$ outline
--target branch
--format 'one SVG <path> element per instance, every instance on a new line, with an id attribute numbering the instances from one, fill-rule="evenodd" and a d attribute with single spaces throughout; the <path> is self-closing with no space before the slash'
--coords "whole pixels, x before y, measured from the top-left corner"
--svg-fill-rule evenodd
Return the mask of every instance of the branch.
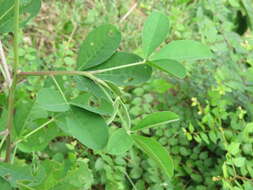
<path id="1" fill-rule="evenodd" d="M 18 75 L 23 76 L 51 76 L 64 75 L 68 75 L 72 76 L 77 75 L 88 76 L 86 77 L 90 76 L 90 73 L 85 71 L 36 71 L 32 72 L 18 72 Z"/>
<path id="2" fill-rule="evenodd" d="M 69 76 L 80 75 L 85 76 L 91 78 L 95 74 L 97 74 L 110 71 L 117 70 L 121 69 L 135 66 L 145 64 L 146 62 L 146 60 L 142 60 L 144 61 L 132 63 L 124 65 L 113 67 L 105 69 L 90 71 L 39 71 L 25 72 L 19 71 L 17 74 L 21 76 L 48 76 L 65 75 L 71 75 Z"/>
<path id="3" fill-rule="evenodd" d="M 7 136 L 6 143 L 6 153 L 5 162 L 10 162 L 11 155 L 12 151 L 12 132 L 14 120 L 15 97 L 15 93 L 17 82 L 17 69 L 19 62 L 19 10 L 20 0 L 16 0 L 15 3 L 15 8 L 14 27 L 14 40 L 13 45 L 14 59 L 12 79 L 12 83 L 9 90 L 8 99 L 8 108 L 7 123 L 6 128 L 8 129 L 9 135 Z"/>

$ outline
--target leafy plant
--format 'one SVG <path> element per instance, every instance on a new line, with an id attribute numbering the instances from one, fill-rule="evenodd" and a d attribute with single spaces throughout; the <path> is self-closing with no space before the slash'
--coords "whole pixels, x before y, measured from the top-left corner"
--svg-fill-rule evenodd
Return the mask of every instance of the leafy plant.
<path id="1" fill-rule="evenodd" d="M 166 38 L 169 30 L 169 22 L 167 16 L 159 12 L 152 12 L 144 25 L 142 36 L 143 58 L 135 54 L 117 51 L 119 47 L 121 36 L 117 28 L 109 24 L 102 25 L 90 32 L 80 47 L 76 64 L 76 70 L 72 71 L 64 70 L 26 71 L 19 71 L 19 59 L 20 29 L 30 19 L 36 15 L 40 6 L 41 2 L 37 0 L 26 1 L 20 0 L 0 2 L 2 6 L 0 10 L 0 32 L 13 32 L 14 36 L 13 46 L 14 54 L 14 62 L 12 66 L 11 81 L 8 85 L 8 104 L 2 112 L 1 120 L 7 127 L 2 131 L 4 135 L 1 142 L 1 149 L 5 143 L 5 163 L 0 164 L 2 169 L 0 173 L 1 179 L 0 183 L 4 185 L 22 189 L 28 188 L 55 189 L 72 189 L 89 188 L 87 184 L 83 184 L 82 178 L 76 181 L 72 179 L 77 177 L 89 178 L 91 182 L 93 177 L 80 171 L 88 170 L 87 164 L 83 158 L 79 159 L 69 153 L 69 163 L 61 163 L 62 157 L 57 155 L 50 160 L 43 161 L 41 165 L 32 167 L 23 163 L 14 163 L 16 151 L 27 152 L 41 151 L 47 146 L 50 140 L 56 137 L 67 137 L 72 140 L 77 139 L 81 144 L 104 157 L 108 154 L 120 155 L 131 149 L 132 145 L 135 145 L 158 163 L 161 168 L 169 178 L 173 178 L 174 164 L 167 150 L 153 138 L 140 135 L 138 131 L 179 120 L 177 114 L 167 111 L 152 113 L 140 120 L 137 124 L 133 126 L 119 86 L 142 84 L 150 79 L 153 69 L 158 69 L 179 78 L 184 78 L 186 74 L 186 69 L 179 61 L 211 58 L 212 54 L 206 46 L 192 40 L 173 41 L 163 47 L 157 52 L 155 51 Z M 17 99 L 19 80 L 34 76 L 46 76 L 45 87 L 40 89 L 35 99 L 26 98 L 18 103 Z M 111 134 L 109 128 L 118 115 L 121 120 L 121 125 Z M 64 84 L 59 76 L 68 76 L 69 85 Z M 69 95 L 65 92 L 67 88 L 79 89 Z M 56 170 L 57 166 L 63 170 L 67 167 L 66 172 L 58 174 Z M 2 76 L 7 76 L 7 71 L 1 66 Z M 45 176 L 50 173 L 50 179 Z M 59 181 L 62 176 L 63 180 Z"/>

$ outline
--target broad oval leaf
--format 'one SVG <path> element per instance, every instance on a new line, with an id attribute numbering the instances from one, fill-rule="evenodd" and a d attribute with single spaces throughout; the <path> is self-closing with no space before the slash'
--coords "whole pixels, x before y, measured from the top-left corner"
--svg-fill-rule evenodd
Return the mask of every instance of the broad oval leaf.
<path id="1" fill-rule="evenodd" d="M 71 111 L 70 111 L 65 114 L 60 118 L 57 121 L 57 125 L 66 133 L 74 137 L 80 141 L 81 143 L 89 148 L 96 150 L 102 149 L 106 146 L 108 139 L 108 127 L 105 122 L 103 118 L 99 115 L 80 108 L 73 106 L 71 106 Z"/>
<path id="2" fill-rule="evenodd" d="M 148 62 L 148 64 L 161 70 L 182 79 L 183 78 L 186 76 L 186 70 L 184 66 L 180 63 L 178 61 L 167 59 L 162 59 L 160 60 L 155 60 Z"/>
<path id="3" fill-rule="evenodd" d="M 96 28 L 88 34 L 87 38 L 84 41 L 81 45 L 77 61 L 77 65 L 79 70 L 83 70 L 92 67 L 99 65 L 105 61 L 114 54 L 114 53 L 119 46 L 121 39 L 121 35 L 119 31 L 114 26 L 109 24 L 105 24 Z"/>
<path id="4" fill-rule="evenodd" d="M 152 12 L 150 16 L 147 19 L 144 25 L 142 37 L 142 44 L 144 53 L 144 57 L 147 58 L 161 43 L 165 40 L 169 30 L 169 21 L 166 15 L 163 14 L 159 12 L 155 11 L 156 12 Z"/>
<path id="5" fill-rule="evenodd" d="M 121 128 L 114 131 L 109 139 L 107 146 L 107 152 L 111 154 L 116 155 L 124 154 L 126 152 L 131 148 L 133 144 L 133 140 L 132 139 L 123 128 Z"/>
<path id="6" fill-rule="evenodd" d="M 103 115 L 110 115 L 113 113 L 114 109 L 112 103 L 107 101 L 104 99 L 99 99 L 92 96 L 91 94 L 87 93 L 85 94 L 83 94 L 77 97 L 71 101 L 70 100 L 70 104 L 71 104 L 78 107 L 82 108 L 95 113 Z"/>
<path id="7" fill-rule="evenodd" d="M 0 0 L 0 33 L 9 32 L 13 31 L 14 24 L 14 14 L 15 0 Z M 24 26 L 29 20 L 37 15 L 40 9 L 41 5 L 41 1 L 39 0 L 20 0 L 20 15 L 26 15 L 22 17 L 23 19 L 21 22 L 21 26 Z"/>
<path id="8" fill-rule="evenodd" d="M 69 110 L 70 108 L 67 102 L 66 103 L 60 92 L 50 88 L 44 88 L 40 90 L 37 96 L 37 103 L 44 109 L 48 111 L 57 112 L 64 112 Z"/>
<path id="9" fill-rule="evenodd" d="M 174 166 L 173 161 L 167 150 L 160 144 L 155 140 L 151 138 L 148 138 L 143 136 L 135 135 L 131 135 L 134 141 L 142 151 L 143 151 L 150 157 L 158 163 L 158 164 L 163 170 L 167 176 L 171 178 L 174 174 Z"/>
<path id="10" fill-rule="evenodd" d="M 142 83 L 145 82 L 150 79 L 152 73 L 152 69 L 149 65 L 145 64 L 138 65 L 129 67 L 107 71 L 105 70 L 109 69 L 116 68 L 120 66 L 124 66 L 132 64 L 137 62 L 141 62 L 143 60 L 138 56 L 137 55 L 130 53 L 122 52 L 118 52 L 115 54 L 108 60 L 104 63 L 97 67 L 93 68 L 92 67 L 92 71 L 104 71 L 101 73 L 96 74 L 97 77 L 103 80 L 105 80 L 121 86 L 128 85 L 137 85 Z"/>
<path id="11" fill-rule="evenodd" d="M 212 58 L 213 55 L 212 54 L 208 47 L 204 45 L 199 42 L 192 40 L 175 40 L 177 41 L 173 41 L 165 46 L 166 47 L 161 48 L 160 51 L 155 54 L 152 58 L 152 60 L 169 59 L 180 61 L 195 60 L 203 59 Z"/>
<path id="12" fill-rule="evenodd" d="M 168 111 L 164 111 L 162 112 L 157 112 L 150 114 L 149 115 L 145 117 L 137 123 L 137 125 L 132 128 L 132 131 L 142 130 L 142 129 L 154 127 L 165 124 L 173 122 L 180 120 L 179 119 L 178 115 L 172 112 Z"/>

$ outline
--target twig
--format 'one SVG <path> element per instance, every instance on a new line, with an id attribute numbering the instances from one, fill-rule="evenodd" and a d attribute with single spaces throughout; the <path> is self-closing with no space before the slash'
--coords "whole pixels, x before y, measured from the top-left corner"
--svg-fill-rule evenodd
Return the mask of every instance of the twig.
<path id="1" fill-rule="evenodd" d="M 128 11 L 120 20 L 120 24 L 121 23 L 133 12 L 136 7 L 137 7 L 138 3 L 135 3 Z"/>

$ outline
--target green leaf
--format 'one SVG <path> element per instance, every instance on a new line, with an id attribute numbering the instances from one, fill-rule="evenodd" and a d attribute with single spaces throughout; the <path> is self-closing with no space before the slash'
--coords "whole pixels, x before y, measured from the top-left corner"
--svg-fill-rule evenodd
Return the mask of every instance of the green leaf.
<path id="1" fill-rule="evenodd" d="M 163 79 L 154 79 L 156 80 L 152 80 L 151 83 L 152 91 L 154 91 L 158 93 L 162 94 L 166 92 L 171 88 L 174 86 L 167 81 Z"/>
<path id="2" fill-rule="evenodd" d="M 43 150 L 47 147 L 51 140 L 58 136 L 63 136 L 63 134 L 61 130 L 57 127 L 56 127 L 55 123 L 52 123 L 42 129 L 41 129 L 29 137 L 24 141 L 22 143 L 18 144 L 18 149 L 22 151 L 23 152 L 32 153 L 30 152 L 41 151 Z M 28 126 L 31 127 L 35 127 L 32 129 L 35 129 L 47 121 L 43 120 L 42 121 L 33 123 L 33 126 Z"/>
<path id="3" fill-rule="evenodd" d="M 105 122 L 101 116 L 97 114 L 88 111 L 77 107 L 72 106 L 70 111 L 63 115 L 57 122 L 58 127 L 60 127 L 63 131 L 79 140 L 80 142 L 89 148 L 97 150 L 99 149 L 103 149 L 106 145 L 108 140 L 108 128 Z"/>
<path id="4" fill-rule="evenodd" d="M 142 150 L 150 157 L 156 161 L 160 167 L 161 167 L 168 177 L 172 177 L 174 173 L 174 166 L 173 161 L 170 156 L 166 149 L 155 140 L 151 138 L 149 138 L 142 136 L 136 135 L 132 135 L 132 137 L 137 145 Z"/>
<path id="5" fill-rule="evenodd" d="M 151 77 L 152 71 L 151 67 L 150 66 L 146 64 L 141 64 L 143 65 L 138 65 L 109 71 L 97 74 L 95 75 L 100 79 L 108 81 L 121 86 L 130 85 L 137 85 L 146 82 Z M 127 65 L 142 61 L 142 59 L 138 56 L 134 54 L 130 53 L 122 52 L 118 52 L 115 54 L 108 60 L 104 63 L 97 67 L 91 69 L 94 71 L 98 71 L 100 70 L 113 68 L 115 67 Z"/>
<path id="6" fill-rule="evenodd" d="M 53 190 L 56 185 L 63 181 L 68 172 L 71 166 L 72 169 L 73 165 L 69 163 L 71 162 L 68 163 L 68 167 L 66 167 L 66 164 L 63 159 L 62 162 L 59 162 L 54 159 L 45 159 L 45 160 L 40 162 L 40 165 L 43 169 L 44 167 L 46 177 L 43 179 L 42 184 L 38 184 L 40 185 L 38 186 L 33 187 L 33 189 Z M 59 152 L 58 154 L 60 154 Z"/>
<path id="7" fill-rule="evenodd" d="M 12 187 L 18 187 L 18 184 L 24 182 L 27 186 L 31 186 L 29 185 L 40 183 L 41 179 L 44 177 L 43 174 L 40 177 L 40 172 L 43 173 L 42 171 L 38 171 L 38 173 L 33 173 L 31 167 L 27 166 L 20 166 L 16 164 L 0 163 L 0 176 L 6 180 Z M 1 187 L 0 185 L 1 189 L 2 190 L 2 186 Z"/>
<path id="8" fill-rule="evenodd" d="M 103 99 L 94 98 L 91 94 L 87 93 L 82 95 L 81 95 L 71 101 L 70 100 L 70 104 L 87 110 L 91 112 L 93 112 L 99 114 L 106 115 L 110 115 L 112 114 L 114 109 L 112 104 L 109 102 Z"/>
<path id="9" fill-rule="evenodd" d="M 123 128 L 121 128 L 114 131 L 109 139 L 107 147 L 107 152 L 114 155 L 118 155 L 123 154 L 131 148 L 133 144 L 133 140 L 131 138 Z"/>
<path id="10" fill-rule="evenodd" d="M 106 94 L 103 88 L 98 84 L 92 80 L 88 78 L 84 77 L 76 76 L 75 79 L 77 83 L 77 88 L 81 91 L 89 92 L 91 94 L 100 99 L 103 99 L 109 102 L 111 102 L 111 101 Z"/>
<path id="11" fill-rule="evenodd" d="M 195 60 L 211 58 L 213 56 L 208 47 L 196 41 L 190 40 L 177 40 L 170 43 L 164 47 L 160 49 L 160 51 L 155 54 L 152 58 L 152 60 L 169 59 L 171 59 L 179 61 L 184 61 Z"/>
<path id="12" fill-rule="evenodd" d="M 92 171 L 89 169 L 87 161 L 79 159 L 76 163 L 76 166 L 72 167 L 68 172 L 66 177 L 61 181 L 64 181 L 60 184 L 63 184 L 56 187 L 59 187 L 54 189 L 54 190 L 59 189 L 57 190 L 61 190 L 67 185 L 71 185 L 74 187 L 73 190 L 76 189 L 81 190 L 79 189 L 85 190 L 89 190 L 94 182 L 93 176 L 92 175 Z M 66 188 L 64 189 L 68 190 L 71 188 Z M 57 180 L 60 181 L 62 180 Z"/>
<path id="13" fill-rule="evenodd" d="M 235 155 L 239 153 L 240 151 L 240 143 L 236 142 L 230 142 L 232 143 L 227 146 L 227 150 L 230 154 Z"/>
<path id="14" fill-rule="evenodd" d="M 6 190 L 12 190 L 12 187 L 11 186 L 4 178 L 0 177 L 0 185 L 1 189 Z"/>
<path id="15" fill-rule="evenodd" d="M 48 118 L 48 112 L 41 107 L 37 104 L 31 101 L 21 101 L 16 104 L 16 111 L 15 115 L 14 122 L 15 131 L 17 136 L 21 135 L 24 129 L 25 129 L 32 124 L 34 120 Z"/>
<path id="16" fill-rule="evenodd" d="M 64 99 L 60 92 L 50 88 L 45 88 L 40 90 L 37 96 L 37 103 L 44 109 L 48 111 L 57 112 L 64 112 L 69 110 L 70 108 L 68 104 Z"/>
<path id="17" fill-rule="evenodd" d="M 148 63 L 148 64 L 161 70 L 182 79 L 183 78 L 186 76 L 186 70 L 184 66 L 180 63 L 174 60 L 166 59 L 162 59 L 160 60 L 156 60 L 149 62 Z"/>
<path id="18" fill-rule="evenodd" d="M 237 158 L 233 158 L 232 161 L 235 165 L 235 166 L 239 167 L 243 167 L 245 165 L 246 159 L 247 158 L 241 157 L 235 157 Z"/>
<path id="19" fill-rule="evenodd" d="M 157 112 L 150 114 L 142 119 L 137 124 L 137 125 L 132 128 L 132 131 L 135 131 L 144 129 L 154 127 L 165 124 L 173 122 L 180 120 L 179 119 L 178 115 L 172 112 L 168 111 L 165 111 L 161 112 Z"/>
<path id="20" fill-rule="evenodd" d="M 91 32 L 88 35 L 84 42 L 82 43 L 80 48 L 77 63 L 79 71 L 85 69 L 99 65 L 105 61 L 114 54 L 114 53 L 119 46 L 121 39 L 121 34 L 113 25 L 107 24 L 104 25 L 100 26 L 95 29 Z"/>
<path id="21" fill-rule="evenodd" d="M 144 27 L 142 37 L 142 44 L 144 53 L 144 57 L 147 58 L 161 43 L 165 40 L 169 30 L 169 21 L 166 15 L 163 14 L 159 12 L 152 12 L 150 16 L 147 19 L 144 25 Z"/>
<path id="22" fill-rule="evenodd" d="M 253 137 L 252 139 L 253 129 L 253 123 L 248 123 L 244 129 L 243 130 L 243 138 L 244 142 L 251 143 L 253 143 Z"/>
<path id="23" fill-rule="evenodd" d="M 0 0 L 0 6 L 1 4 L 0 11 L 0 33 L 10 32 L 13 31 L 14 24 L 14 8 L 15 0 Z M 21 22 L 21 26 L 23 26 L 31 19 L 37 15 L 40 9 L 41 5 L 41 1 L 39 0 L 21 0 L 20 3 L 20 14 L 24 16 L 22 16 L 23 20 Z"/>
<path id="24" fill-rule="evenodd" d="M 251 29 L 253 29 L 253 7 L 252 0 L 241 0 L 242 3 L 245 9 L 248 16 L 248 20 L 250 24 Z"/>

